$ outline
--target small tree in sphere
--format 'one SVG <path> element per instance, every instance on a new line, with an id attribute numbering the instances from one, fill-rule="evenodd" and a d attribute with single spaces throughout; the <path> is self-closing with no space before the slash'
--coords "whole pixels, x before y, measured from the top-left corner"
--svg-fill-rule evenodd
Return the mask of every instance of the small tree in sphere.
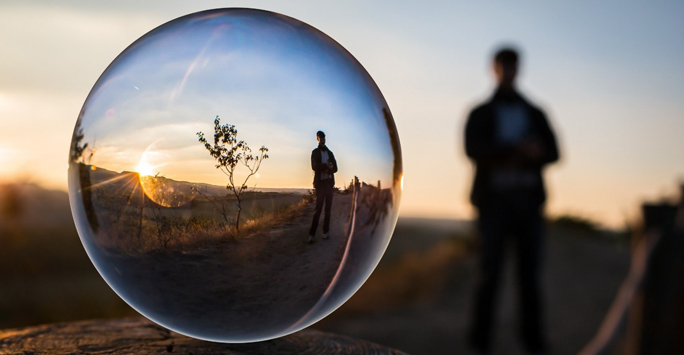
<path id="1" fill-rule="evenodd" d="M 264 145 L 259 149 L 259 153 L 255 156 L 245 141 L 238 141 L 237 136 L 238 132 L 234 125 L 228 124 L 221 125 L 219 116 L 216 116 L 214 123 L 214 136 L 213 145 L 208 142 L 203 132 L 196 132 L 200 142 L 217 162 L 215 167 L 220 170 L 227 176 L 229 181 L 226 187 L 229 191 L 232 191 L 237 201 L 236 205 L 238 210 L 236 215 L 235 224 L 236 231 L 238 231 L 241 211 L 242 193 L 247 190 L 247 183 L 250 178 L 257 173 L 263 160 L 268 159 L 268 149 Z M 250 171 L 242 183 L 238 184 L 235 181 L 235 169 L 240 164 L 245 166 Z M 226 220 L 227 218 L 225 209 L 224 208 L 221 212 Z"/>

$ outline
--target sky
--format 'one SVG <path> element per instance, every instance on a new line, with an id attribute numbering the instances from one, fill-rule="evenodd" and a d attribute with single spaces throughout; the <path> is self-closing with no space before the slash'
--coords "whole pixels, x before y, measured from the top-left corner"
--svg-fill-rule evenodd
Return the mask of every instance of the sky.
<path id="1" fill-rule="evenodd" d="M 546 170 L 549 199 L 547 211 L 552 215 L 568 213 L 591 218 L 609 227 L 620 227 L 634 218 L 641 202 L 671 196 L 684 179 L 684 66 L 680 65 L 684 54 L 684 4 L 676 2 L 586 1 L 548 3 L 488 1 L 472 2 L 430 1 L 430 5 L 406 1 L 344 1 L 332 2 L 302 1 L 121 1 L 108 3 L 85 1 L 5 1 L 0 4 L 0 129 L 0 180 L 24 179 L 57 189 L 67 189 L 67 155 L 74 125 L 87 96 L 104 70 L 128 45 L 157 26 L 188 13 L 220 7 L 249 7 L 278 12 L 310 24 L 338 42 L 359 61 L 377 84 L 393 114 L 403 149 L 404 183 L 400 215 L 439 218 L 472 218 L 475 214 L 467 199 L 474 171 L 463 150 L 463 129 L 468 111 L 491 94 L 494 84 L 490 68 L 491 53 L 502 44 L 515 44 L 522 52 L 520 91 L 545 110 L 558 137 L 562 160 Z M 264 144 L 255 136 L 254 145 Z"/>
<path id="2" fill-rule="evenodd" d="M 247 185 L 265 188 L 311 188 L 313 177 L 310 160 L 311 150 L 317 146 L 316 131 L 324 130 L 339 167 L 337 180 L 341 186 L 356 176 L 362 181 L 388 186 L 392 183 L 393 159 L 389 133 L 383 112 L 387 106 L 376 85 L 354 58 L 332 40 L 300 22 L 277 15 L 255 11 L 220 11 L 181 19 L 148 34 L 120 55 L 99 79 L 82 109 L 79 128 L 84 131 L 84 140 L 96 149 L 89 164 L 115 171 L 137 171 L 142 158 L 147 172 L 178 180 L 226 185 L 226 176 L 215 169 L 216 161 L 198 140 L 197 132 L 204 132 L 208 141 L 213 144 L 214 120 L 218 114 L 222 124 L 233 124 L 238 131 L 237 140 L 245 140 L 258 157 L 261 145 L 268 147 L 268 158 Z M 247 178 L 249 170 L 240 165 L 234 170 L 238 186 Z"/>

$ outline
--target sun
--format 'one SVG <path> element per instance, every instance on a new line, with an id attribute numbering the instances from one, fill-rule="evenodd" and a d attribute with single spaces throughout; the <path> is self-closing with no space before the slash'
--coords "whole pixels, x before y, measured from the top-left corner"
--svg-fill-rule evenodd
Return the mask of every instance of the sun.
<path id="1" fill-rule="evenodd" d="M 135 170 L 141 175 L 139 176 L 154 176 L 155 174 L 154 169 L 158 167 L 153 165 L 149 162 L 148 151 L 145 151 L 142 155 L 140 160 Z"/>

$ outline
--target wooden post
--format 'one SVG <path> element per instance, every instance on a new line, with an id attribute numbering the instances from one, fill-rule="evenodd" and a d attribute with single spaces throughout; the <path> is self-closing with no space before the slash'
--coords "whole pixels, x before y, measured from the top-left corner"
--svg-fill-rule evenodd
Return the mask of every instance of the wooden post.
<path id="1" fill-rule="evenodd" d="M 163 328 L 142 317 L 116 320 L 98 320 L 55 324 L 0 331 L 0 354 L 78 354 L 82 353 L 99 354 L 222 354 L 230 355 L 267 354 L 405 354 L 400 351 L 384 347 L 373 343 L 344 336 L 312 330 L 305 330 L 274 340 L 256 343 L 240 344 L 227 344 L 208 342 L 186 337 Z"/>
<path id="2" fill-rule="evenodd" d="M 630 336 L 631 353 L 638 354 L 684 354 L 684 186 L 682 186 L 682 197 L 679 206 L 666 204 L 650 205 L 644 205 L 644 223 L 646 231 L 652 230 L 659 235 L 659 239 L 652 252 L 644 278 L 641 296 L 636 303 L 631 326 L 633 330 Z"/>
<path id="3" fill-rule="evenodd" d="M 620 352 L 628 355 L 645 354 L 684 354 L 684 286 L 684 184 L 679 205 L 663 203 L 643 205 L 643 232 L 633 234 L 632 247 L 632 254 L 630 270 L 595 337 L 580 351 L 579 355 L 595 355 L 607 353 L 623 325 L 626 314 L 629 313 L 626 338 Z"/>

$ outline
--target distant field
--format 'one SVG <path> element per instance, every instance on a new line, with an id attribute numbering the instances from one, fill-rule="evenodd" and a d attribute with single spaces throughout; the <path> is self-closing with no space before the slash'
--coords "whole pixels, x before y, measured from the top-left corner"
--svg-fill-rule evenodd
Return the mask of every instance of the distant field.
<path id="1" fill-rule="evenodd" d="M 415 354 L 448 354 L 465 352 L 462 340 L 468 321 L 473 276 L 476 271 L 476 240 L 470 222 L 464 221 L 400 218 L 387 252 L 376 270 L 360 290 L 343 306 L 314 327 L 373 341 Z M 83 249 L 71 220 L 67 194 L 59 191 L 47 191 L 35 186 L 21 186 L 20 213 L 9 219 L 5 208 L 0 216 L 0 327 L 9 328 L 53 322 L 95 318 L 123 317 L 137 314 L 114 293 L 97 273 Z M 577 228 L 564 222 L 549 228 L 545 276 L 549 334 L 555 354 L 573 354 L 593 336 L 629 266 L 629 249 L 624 238 L 618 238 L 585 228 Z M 516 296 L 512 270 L 509 270 L 502 292 L 501 314 L 499 320 L 497 354 L 517 354 L 516 329 Z M 6 202 L 7 191 L 18 187 L 0 188 L 0 201 Z M 509 268 L 514 264 L 510 257 Z"/>
<path id="2" fill-rule="evenodd" d="M 244 190 L 239 195 L 240 201 L 232 191 L 220 186 L 173 180 L 165 177 L 142 176 L 132 172 L 116 172 L 80 164 L 74 166 L 72 174 L 77 176 L 81 187 L 79 196 L 84 216 L 93 232 L 92 241 L 101 247 L 128 252 L 143 252 L 159 249 L 178 248 L 187 245 L 232 239 L 250 234 L 297 214 L 312 199 L 307 199 L 309 192 L 292 189 Z"/>

